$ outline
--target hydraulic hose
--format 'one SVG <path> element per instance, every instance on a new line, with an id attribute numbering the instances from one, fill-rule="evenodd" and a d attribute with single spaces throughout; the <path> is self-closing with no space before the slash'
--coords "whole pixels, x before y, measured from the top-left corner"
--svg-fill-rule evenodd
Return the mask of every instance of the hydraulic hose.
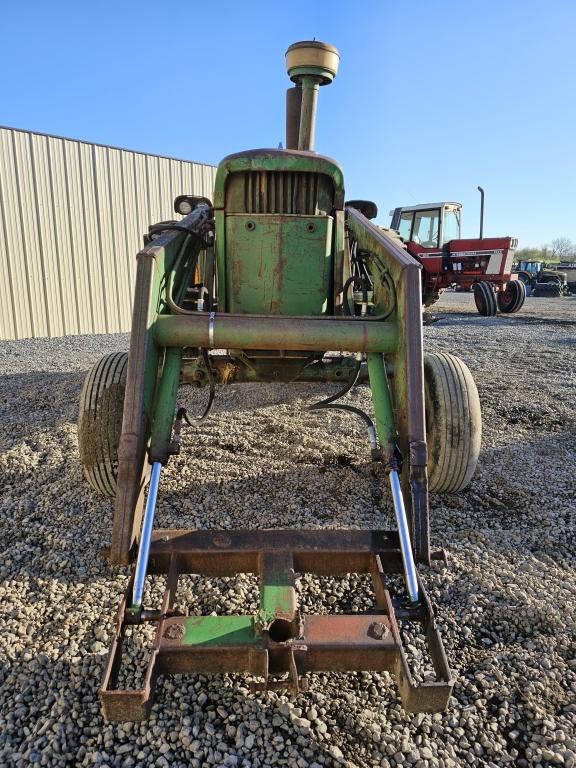
<path id="1" fill-rule="evenodd" d="M 375 459 L 379 454 L 375 428 L 372 419 L 363 411 L 355 406 L 347 404 L 335 402 L 349 392 L 356 384 L 360 374 L 362 361 L 359 355 L 353 374 L 345 386 L 335 394 L 323 400 L 308 406 L 307 410 L 314 410 L 329 409 L 340 410 L 352 413 L 362 419 L 367 427 L 371 448 L 372 455 Z"/>
<path id="2" fill-rule="evenodd" d="M 210 363 L 209 355 L 206 349 L 200 349 L 206 368 L 209 381 L 209 397 L 207 405 L 202 415 L 192 420 L 188 417 L 186 409 L 182 406 L 177 412 L 176 420 L 180 420 L 183 419 L 188 426 L 193 426 L 197 423 L 206 419 L 210 412 L 212 407 L 215 395 L 215 378 Z"/>

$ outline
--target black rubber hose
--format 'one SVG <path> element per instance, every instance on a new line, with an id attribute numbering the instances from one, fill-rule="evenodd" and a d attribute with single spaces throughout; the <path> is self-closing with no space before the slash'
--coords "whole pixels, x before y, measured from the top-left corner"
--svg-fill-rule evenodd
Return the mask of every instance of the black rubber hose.
<path id="1" fill-rule="evenodd" d="M 348 300 L 348 290 L 351 284 L 355 281 L 355 277 L 353 276 L 346 281 L 343 287 L 343 303 L 344 315 L 351 316 L 352 314 Z"/>
<path id="2" fill-rule="evenodd" d="M 203 347 L 201 350 L 202 355 L 208 374 L 210 391 L 209 394 L 209 399 L 206 408 L 201 416 L 192 420 L 189 419 L 186 409 L 182 407 L 177 411 L 177 419 L 183 419 L 188 426 L 193 426 L 197 423 L 206 419 L 210 412 L 212 407 L 215 395 L 215 381 L 214 374 L 211 368 L 208 352 Z"/>
<path id="3" fill-rule="evenodd" d="M 308 410 L 325 409 L 330 409 L 341 410 L 353 413 L 354 414 L 361 418 L 370 429 L 374 430 L 374 424 L 371 418 L 363 411 L 355 406 L 344 404 L 338 404 L 328 403 L 323 405 L 317 404 L 308 407 Z"/>
<path id="4" fill-rule="evenodd" d="M 201 242 L 203 242 L 202 237 L 188 227 L 175 222 L 173 223 L 160 223 L 149 226 L 149 234 L 158 234 L 166 231 L 175 230 L 184 232 L 196 238 Z"/>
<path id="5" fill-rule="evenodd" d="M 345 386 L 334 395 L 307 407 L 307 410 L 311 410 L 332 409 L 346 411 L 352 413 L 362 419 L 367 426 L 371 435 L 375 435 L 375 430 L 373 421 L 364 411 L 352 405 L 337 403 L 334 402 L 339 399 L 349 392 L 354 387 L 358 380 L 361 369 L 361 360 L 358 360 L 353 375 Z"/>
<path id="6" fill-rule="evenodd" d="M 352 376 L 343 388 L 333 395 L 323 400 L 308 406 L 308 410 L 313 410 L 321 408 L 338 400 L 350 391 L 357 383 L 361 370 L 361 360 L 357 360 L 355 368 Z"/>

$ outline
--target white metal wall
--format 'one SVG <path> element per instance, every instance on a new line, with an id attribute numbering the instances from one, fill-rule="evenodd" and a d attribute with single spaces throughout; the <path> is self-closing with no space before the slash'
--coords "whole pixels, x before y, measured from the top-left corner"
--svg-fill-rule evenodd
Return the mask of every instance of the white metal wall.
<path id="1" fill-rule="evenodd" d="M 129 330 L 137 253 L 149 224 L 176 217 L 171 205 L 178 194 L 194 194 L 212 197 L 216 167 L 14 129 L 0 127 L 0 339 L 120 332 Z"/>

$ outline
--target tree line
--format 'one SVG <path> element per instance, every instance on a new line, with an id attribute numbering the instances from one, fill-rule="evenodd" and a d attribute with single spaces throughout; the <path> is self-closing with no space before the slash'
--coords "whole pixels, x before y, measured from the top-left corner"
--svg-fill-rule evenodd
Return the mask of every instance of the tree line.
<path id="1" fill-rule="evenodd" d="M 550 245 L 546 244 L 539 248 L 527 247 L 519 249 L 515 252 L 515 260 L 525 260 L 551 262 L 564 261 L 576 261 L 576 244 L 566 237 L 560 237 L 551 241 Z"/>

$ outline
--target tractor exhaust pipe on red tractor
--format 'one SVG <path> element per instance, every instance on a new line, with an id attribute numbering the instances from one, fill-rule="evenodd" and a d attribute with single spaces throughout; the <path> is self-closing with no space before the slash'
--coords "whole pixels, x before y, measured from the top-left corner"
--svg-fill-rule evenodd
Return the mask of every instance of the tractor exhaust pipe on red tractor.
<path id="1" fill-rule="evenodd" d="M 480 227 L 479 238 L 483 240 L 483 234 L 484 212 L 484 194 L 485 196 L 484 190 L 481 186 L 477 186 L 481 196 L 480 219 Z"/>

